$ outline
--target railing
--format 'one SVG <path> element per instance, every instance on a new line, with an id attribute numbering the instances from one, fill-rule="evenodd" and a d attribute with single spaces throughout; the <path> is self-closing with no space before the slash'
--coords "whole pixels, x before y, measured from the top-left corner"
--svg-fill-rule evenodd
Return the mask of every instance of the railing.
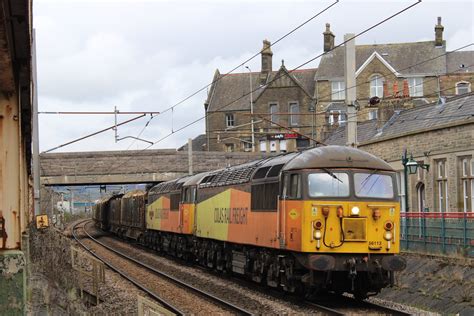
<path id="1" fill-rule="evenodd" d="M 410 212 L 406 213 L 401 213 L 401 242 L 402 250 L 431 253 L 456 254 L 469 257 L 474 257 L 474 213 L 470 212 Z"/>

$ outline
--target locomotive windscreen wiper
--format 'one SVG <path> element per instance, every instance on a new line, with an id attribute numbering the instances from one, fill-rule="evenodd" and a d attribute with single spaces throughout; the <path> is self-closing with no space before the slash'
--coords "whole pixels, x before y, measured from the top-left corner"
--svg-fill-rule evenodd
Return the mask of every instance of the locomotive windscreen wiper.
<path id="1" fill-rule="evenodd" d="M 343 181 L 337 177 L 334 173 L 327 169 L 323 168 L 321 169 L 324 171 L 332 177 L 342 183 L 343 183 Z"/>

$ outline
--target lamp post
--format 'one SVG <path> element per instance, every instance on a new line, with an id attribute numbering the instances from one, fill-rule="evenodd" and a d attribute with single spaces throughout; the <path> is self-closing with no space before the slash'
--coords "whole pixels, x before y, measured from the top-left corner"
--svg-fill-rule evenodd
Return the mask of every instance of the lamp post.
<path id="1" fill-rule="evenodd" d="M 251 136 L 252 148 L 252 152 L 255 152 L 255 147 L 254 128 L 253 108 L 253 92 L 252 77 L 252 73 L 250 67 L 246 66 L 245 66 L 249 71 L 249 75 L 250 81 L 249 79 L 250 85 L 250 101 L 251 121 Z"/>
<path id="2" fill-rule="evenodd" d="M 412 155 L 411 154 L 409 158 L 408 156 L 407 151 L 405 148 L 402 158 L 402 164 L 404 167 L 404 176 L 405 198 L 405 212 L 409 212 L 409 206 L 408 201 L 409 203 L 408 194 L 408 174 L 416 174 L 417 172 L 418 167 L 419 167 L 428 171 L 429 173 L 429 164 L 419 163 L 414 160 Z"/>

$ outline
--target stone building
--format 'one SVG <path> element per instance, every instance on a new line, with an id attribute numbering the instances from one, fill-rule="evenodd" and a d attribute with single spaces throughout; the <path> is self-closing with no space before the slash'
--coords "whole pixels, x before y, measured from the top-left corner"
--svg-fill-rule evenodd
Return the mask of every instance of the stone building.
<path id="1" fill-rule="evenodd" d="M 380 120 L 384 123 L 388 118 L 384 111 L 377 111 L 387 107 L 391 110 L 403 109 L 432 102 L 443 96 L 450 96 L 470 92 L 473 80 L 474 62 L 474 51 L 461 51 L 447 52 L 446 43 L 443 39 L 443 29 L 440 16 L 435 27 L 435 37 L 434 41 L 364 45 L 356 45 L 356 78 L 357 100 L 359 107 L 357 115 L 358 121 L 373 120 Z M 328 23 L 324 35 L 324 48 L 326 53 L 321 59 L 315 78 L 316 83 L 315 96 L 317 103 L 317 111 L 324 114 L 317 116 L 318 133 L 321 138 L 325 138 L 332 132 L 333 128 L 345 123 L 346 117 L 344 70 L 344 47 L 338 47 L 334 49 L 334 36 Z M 371 97 L 374 102 L 370 103 Z M 382 117 L 377 116 L 382 113 Z"/>
<path id="2" fill-rule="evenodd" d="M 282 61 L 281 66 L 275 72 L 272 68 L 272 53 L 269 41 L 265 41 L 261 54 L 261 70 L 257 72 L 238 73 L 225 75 L 216 70 L 211 88 L 205 103 L 206 117 L 206 131 L 208 150 L 213 151 L 252 151 L 252 133 L 251 122 L 253 116 L 254 124 L 253 134 L 255 151 L 268 152 L 286 152 L 310 146 L 309 138 L 311 134 L 312 121 L 310 111 L 314 105 L 314 76 L 317 69 L 307 69 L 289 72 Z M 254 115 L 251 115 L 252 107 Z"/>
<path id="3" fill-rule="evenodd" d="M 256 121 L 254 128 L 255 150 L 272 152 L 291 151 L 311 145 L 310 139 L 323 140 L 341 125 L 345 125 L 347 117 L 345 99 L 344 60 L 344 46 L 335 48 L 335 37 L 328 23 L 323 34 L 324 54 L 317 69 L 306 69 L 290 72 L 283 65 L 275 72 L 272 68 L 272 53 L 269 41 L 264 41 L 264 46 L 261 52 L 261 71 L 222 75 L 217 69 L 205 105 L 207 117 L 206 124 L 207 150 L 228 151 L 252 151 L 251 116 Z M 438 17 L 433 41 L 366 45 L 356 45 L 356 69 L 357 103 L 359 107 L 357 118 L 359 122 L 373 120 L 382 126 L 395 111 L 430 103 L 441 98 L 470 92 L 473 81 L 474 65 L 474 51 L 459 51 L 447 52 L 443 33 L 444 29 Z M 250 91 L 252 90 L 252 104 L 255 115 L 250 115 L 251 110 Z"/>
<path id="4" fill-rule="evenodd" d="M 453 97 L 445 102 L 422 105 L 409 109 L 395 112 L 388 122 L 379 127 L 374 119 L 359 123 L 358 128 L 358 135 L 359 149 L 369 152 L 385 160 L 397 170 L 402 196 L 404 195 L 403 166 L 400 160 L 405 149 L 416 161 L 430 166 L 429 171 L 419 168 L 417 174 L 408 176 L 409 210 L 417 212 L 426 211 L 439 212 L 474 212 L 474 93 L 465 94 Z M 345 145 L 346 137 L 345 127 L 339 127 L 324 142 L 331 145 Z"/>

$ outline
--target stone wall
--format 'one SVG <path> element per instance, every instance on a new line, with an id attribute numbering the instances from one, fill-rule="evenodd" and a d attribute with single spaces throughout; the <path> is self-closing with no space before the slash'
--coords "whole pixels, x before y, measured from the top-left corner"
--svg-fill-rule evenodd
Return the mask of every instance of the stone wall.
<path id="1" fill-rule="evenodd" d="M 418 211 L 416 187 L 420 183 L 424 183 L 425 187 L 425 206 L 431 211 L 438 211 L 439 207 L 437 199 L 436 182 L 436 172 L 437 160 L 446 159 L 447 167 L 447 174 L 449 211 L 463 211 L 462 190 L 460 175 L 460 163 L 462 158 L 467 157 L 474 157 L 474 126 L 471 122 L 470 124 L 447 126 L 441 129 L 421 131 L 415 134 L 405 135 L 395 138 L 388 137 L 380 141 L 363 143 L 359 145 L 359 149 L 369 152 L 387 161 L 397 170 L 403 171 L 403 167 L 401 163 L 401 155 L 406 147 L 409 154 L 413 154 L 414 160 L 430 165 L 429 172 L 424 171 L 420 179 L 415 175 L 409 175 L 409 186 L 410 208 L 415 211 Z"/>
<path id="2" fill-rule="evenodd" d="M 163 181 L 179 177 L 188 174 L 188 152 L 169 150 L 147 150 L 145 151 L 119 151 L 97 152 L 50 153 L 40 155 L 42 184 L 52 184 L 60 180 L 64 183 L 90 183 L 106 181 L 111 174 L 115 182 L 142 182 Z M 245 153 L 203 152 L 193 152 L 193 169 L 194 173 L 204 172 L 242 163 L 265 157 L 261 154 Z"/>
<path id="3" fill-rule="evenodd" d="M 271 120 L 269 104 L 275 102 L 278 104 L 278 113 L 289 113 L 289 102 L 298 102 L 300 114 L 298 125 L 291 126 L 289 120 L 291 115 L 283 114 L 278 116 L 278 124 L 293 129 L 298 132 L 305 135 L 311 135 L 311 113 L 308 111 L 312 101 L 312 96 L 310 96 L 290 79 L 285 75 L 271 84 L 254 102 L 253 106 L 255 114 L 263 114 L 262 117 Z M 250 105 L 248 110 L 239 110 L 216 112 L 209 113 L 207 125 L 207 131 L 209 138 L 209 148 L 213 151 L 226 151 L 226 144 L 234 144 L 234 151 L 244 151 L 244 146 L 240 139 L 251 141 L 251 126 Z M 254 121 L 263 121 L 254 125 L 256 151 L 259 151 L 259 140 L 266 138 L 267 134 L 282 133 L 292 133 L 288 130 L 272 124 L 254 115 Z M 235 127 L 244 124 L 249 124 L 242 127 L 232 129 L 226 132 L 225 113 L 233 113 L 235 120 Z M 221 134 L 220 135 L 218 140 L 217 134 Z"/>

